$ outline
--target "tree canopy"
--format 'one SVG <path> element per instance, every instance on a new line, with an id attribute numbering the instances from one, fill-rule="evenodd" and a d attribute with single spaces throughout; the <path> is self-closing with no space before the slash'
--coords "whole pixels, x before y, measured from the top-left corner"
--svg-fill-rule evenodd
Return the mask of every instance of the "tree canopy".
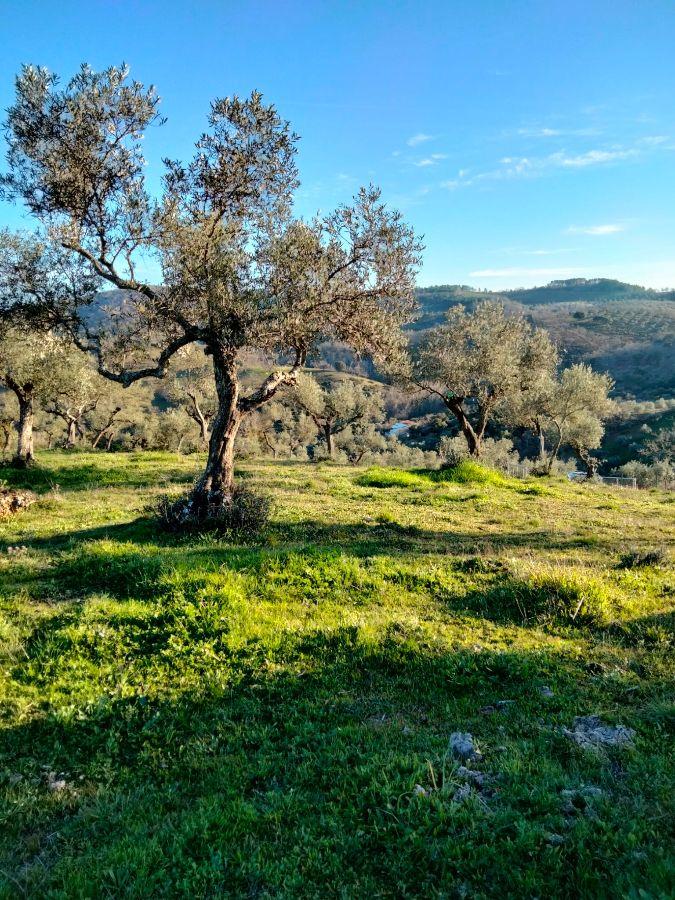
<path id="1" fill-rule="evenodd" d="M 145 178 L 142 139 L 148 127 L 161 124 L 157 91 L 131 80 L 124 65 L 97 72 L 85 65 L 64 87 L 47 69 L 27 66 L 16 79 L 16 99 L 7 115 L 8 169 L 1 182 L 5 197 L 26 203 L 49 241 L 32 245 L 37 265 L 10 272 L 4 306 L 30 306 L 34 314 L 67 332 L 79 349 L 91 355 L 100 374 L 125 386 L 147 376 L 164 377 L 174 356 L 190 343 L 200 343 L 212 360 L 217 409 L 212 420 L 206 469 L 192 496 L 189 514 L 201 518 L 228 501 L 233 485 L 234 444 L 242 419 L 294 381 L 309 352 L 321 339 L 345 340 L 355 351 L 384 359 L 401 350 L 400 328 L 414 309 L 414 280 L 422 245 L 398 213 L 386 208 L 376 187 L 361 188 L 353 202 L 324 217 L 304 222 L 291 217 L 292 196 L 298 182 L 295 158 L 297 135 L 259 93 L 212 102 L 205 132 L 197 139 L 190 161 L 165 160 L 162 196 L 152 197 Z M 266 352 L 276 364 L 258 386 L 244 393 L 236 376 L 239 355 L 251 347 Z M 96 292 L 106 283 L 125 292 L 125 305 L 107 313 L 96 307 Z M 51 290 L 41 282 L 47 264 Z M 147 278 L 151 262 L 158 277 Z"/>
<path id="2" fill-rule="evenodd" d="M 499 415 L 507 416 L 539 379 L 554 372 L 558 355 L 546 332 L 535 328 L 521 316 L 508 316 L 500 303 L 480 302 L 472 313 L 460 304 L 448 310 L 444 324 L 432 329 L 412 348 L 409 368 L 403 375 L 404 383 L 438 397 L 456 419 L 465 438 L 471 455 L 480 456 L 482 441 L 489 421 Z"/>

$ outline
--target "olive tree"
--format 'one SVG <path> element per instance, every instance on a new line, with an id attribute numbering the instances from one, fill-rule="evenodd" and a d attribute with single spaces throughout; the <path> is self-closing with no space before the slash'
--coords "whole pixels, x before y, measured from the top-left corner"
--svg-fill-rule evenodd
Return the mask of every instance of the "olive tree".
<path id="1" fill-rule="evenodd" d="M 285 455 L 289 457 L 306 456 L 306 447 L 316 439 L 316 428 L 313 421 L 302 409 L 291 403 L 274 401 L 261 407 L 246 419 L 244 428 L 249 454 L 269 452 L 275 460 L 279 455 Z"/>
<path id="2" fill-rule="evenodd" d="M 181 408 L 185 413 L 198 427 L 200 443 L 203 449 L 208 445 L 210 426 L 216 412 L 216 395 L 212 367 L 191 356 L 189 366 L 181 369 L 175 376 L 169 392 L 169 399 Z"/>
<path id="3" fill-rule="evenodd" d="M 614 412 L 615 405 L 609 396 L 614 381 L 606 374 L 596 373 L 587 364 L 577 364 L 563 370 L 552 383 L 550 392 L 542 405 L 542 411 L 552 436 L 552 443 L 545 470 L 550 474 L 562 446 L 566 444 L 572 447 L 586 467 L 588 476 L 592 477 L 598 465 L 589 451 L 600 446 L 604 432 L 603 422 Z"/>
<path id="4" fill-rule="evenodd" d="M 455 418 L 465 439 L 471 456 L 480 457 L 483 439 L 489 422 L 497 416 L 508 417 L 532 384 L 545 373 L 554 371 L 558 356 L 546 332 L 531 325 L 522 316 L 507 316 L 501 303 L 486 302 L 478 305 L 472 313 L 460 304 L 447 311 L 445 323 L 431 330 L 412 350 L 409 370 L 403 373 L 403 380 L 413 387 L 439 397 L 447 409 Z"/>
<path id="5" fill-rule="evenodd" d="M 0 442 L 1 446 L 0 453 L 0 459 L 4 460 L 6 456 L 15 422 L 16 417 L 13 409 L 11 408 L 9 400 L 9 393 L 6 391 L 0 391 Z"/>
<path id="6" fill-rule="evenodd" d="M 333 459 L 335 451 L 335 437 L 346 432 L 353 434 L 355 426 L 375 422 L 382 422 L 384 418 L 383 400 L 380 392 L 353 379 L 346 379 L 336 382 L 332 380 L 322 385 L 311 375 L 304 373 L 298 377 L 293 393 L 293 398 L 296 404 L 309 415 L 316 427 L 320 440 L 324 443 L 327 456 Z M 367 431 L 361 430 L 361 440 L 356 442 L 359 447 L 365 446 L 364 439 Z"/>
<path id="7" fill-rule="evenodd" d="M 17 447 L 13 462 L 20 467 L 29 465 L 34 460 L 34 430 L 36 407 L 58 387 L 64 350 L 63 342 L 48 333 L 38 333 L 14 326 L 0 326 L 0 383 L 15 395 L 18 404 L 17 435 Z"/>
<path id="8" fill-rule="evenodd" d="M 92 449 L 97 449 L 104 441 L 109 450 L 117 430 L 123 422 L 124 407 L 114 398 L 106 393 L 86 418 L 86 426 L 90 434 Z"/>
<path id="9" fill-rule="evenodd" d="M 119 315 L 87 315 L 95 296 L 52 304 L 50 310 L 81 350 L 91 355 L 101 375 L 126 386 L 146 377 L 164 378 L 174 355 L 190 344 L 200 343 L 211 360 L 216 398 L 206 466 L 186 507 L 186 515 L 200 519 L 230 503 L 234 486 L 234 444 L 243 419 L 297 379 L 308 353 L 323 339 L 341 340 L 358 352 L 384 358 L 397 351 L 400 327 L 414 309 L 414 276 L 422 247 L 397 213 L 386 209 L 374 187 L 360 190 L 353 204 L 310 222 L 292 220 L 290 210 L 297 179 L 295 156 L 297 138 L 272 105 L 266 105 L 259 93 L 213 101 L 205 131 L 196 142 L 194 158 L 186 162 L 166 160 L 162 196 L 152 198 L 145 177 L 141 138 L 149 127 L 160 122 L 156 89 L 130 80 L 126 67 L 113 67 L 98 73 L 85 65 L 63 88 L 45 68 L 25 67 L 16 80 L 16 99 L 7 117 L 8 171 L 2 181 L 5 196 L 23 201 L 54 241 L 95 279 L 125 292 L 125 306 Z M 250 349 L 262 350 L 277 362 L 258 386 L 244 392 L 237 375 L 240 356 Z M 141 264 L 152 256 L 162 273 L 152 284 Z"/>
<path id="10" fill-rule="evenodd" d="M 388 447 L 387 440 L 380 430 L 371 422 L 361 420 L 353 424 L 340 435 L 336 441 L 339 450 L 343 453 L 350 464 L 356 466 L 365 461 L 384 454 Z"/>
<path id="11" fill-rule="evenodd" d="M 59 370 L 50 388 L 46 393 L 44 411 L 54 417 L 62 420 L 66 427 L 66 447 L 73 448 L 77 441 L 85 437 L 85 418 L 95 410 L 104 391 L 105 383 L 80 353 L 76 357 L 72 351 L 63 353 L 58 362 Z"/>

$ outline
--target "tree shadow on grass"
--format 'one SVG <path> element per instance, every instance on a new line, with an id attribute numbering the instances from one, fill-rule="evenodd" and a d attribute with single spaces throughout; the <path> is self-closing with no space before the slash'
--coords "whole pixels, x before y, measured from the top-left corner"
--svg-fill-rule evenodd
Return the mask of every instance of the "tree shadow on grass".
<path id="1" fill-rule="evenodd" d="M 242 548 L 274 548 L 277 552 L 332 548 L 360 556 L 376 555 L 400 549 L 415 554 L 471 553 L 494 552 L 514 548 L 574 550 L 590 545 L 586 538 L 544 530 L 491 534 L 479 532 L 444 531 L 387 523 L 340 523 L 329 525 L 322 521 L 306 520 L 292 523 L 272 522 L 262 535 L 245 538 L 235 535 L 216 536 L 207 531 L 204 535 L 209 552 L 229 552 Z M 99 526 L 89 529 L 81 529 L 50 536 L 24 539 L 25 546 L 37 549 L 55 549 L 101 539 L 133 541 L 141 545 L 151 543 L 167 547 L 191 546 L 200 538 L 200 534 L 178 535 L 163 531 L 153 516 L 141 516 L 131 522 Z M 0 549 L 6 550 L 7 542 L 0 541 Z"/>
<path id="2" fill-rule="evenodd" d="M 128 465 L 104 467 L 102 457 L 100 465 L 81 461 L 58 464 L 53 463 L 46 465 L 38 463 L 26 469 L 18 468 L 8 465 L 0 467 L 0 476 L 10 487 L 32 490 L 40 496 L 55 489 L 66 492 L 78 492 L 111 487 L 129 488 L 176 484 L 191 484 L 198 473 L 197 466 L 194 472 L 186 471 L 184 467 L 174 466 L 165 462 L 160 472 L 150 466 L 139 466 L 137 470 L 132 459 Z"/>
<path id="3" fill-rule="evenodd" d="M 265 581 L 267 569 L 272 566 L 276 574 L 303 561 L 302 566 L 320 570 L 335 564 L 338 571 L 320 575 L 319 594 L 332 580 L 352 577 L 339 560 L 365 560 L 377 557 L 393 558 L 391 581 L 400 580 L 395 560 L 415 561 L 430 556 L 440 556 L 451 570 L 483 572 L 493 583 L 465 596 L 456 595 L 425 575 L 405 575 L 411 589 L 421 588 L 437 601 L 464 612 L 498 621 L 508 607 L 507 619 L 523 625 L 522 609 L 515 602 L 525 589 L 513 581 L 498 554 L 515 548 L 532 549 L 543 545 L 564 551 L 576 548 L 575 540 L 554 535 L 542 539 L 541 532 L 502 534 L 498 540 L 480 534 L 436 531 L 387 525 L 357 524 L 328 525 L 313 521 L 290 524 L 273 523 L 263 536 L 249 538 L 179 537 L 160 531 L 154 519 L 142 516 L 133 522 L 74 531 L 51 537 L 24 539 L 29 550 L 47 551 L 55 556 L 47 569 L 22 568 L 18 557 L 15 572 L 5 571 L 4 584 L 20 584 L 27 592 L 48 593 L 53 600 L 79 598 L 101 593 L 120 599 L 154 600 L 166 595 L 166 582 L 175 570 L 194 579 L 216 572 L 252 572 Z M 300 578 L 300 587 L 289 581 L 291 595 L 302 587 L 306 601 L 311 601 L 314 580 Z M 0 552 L 7 549 L 8 542 L 0 542 Z M 510 592 L 508 605 L 500 601 Z"/>
<path id="4" fill-rule="evenodd" d="M 564 829 L 559 790 L 564 785 L 612 778 L 603 760 L 585 754 L 560 734 L 559 725 L 589 711 L 590 694 L 579 662 L 547 653 L 442 651 L 415 643 L 416 635 L 393 625 L 376 646 L 367 642 L 355 627 L 284 634 L 274 648 L 255 640 L 221 651 L 205 670 L 199 691 L 181 689 L 184 671 L 201 666 L 199 650 L 156 673 L 159 696 L 148 695 L 139 682 L 124 699 L 101 695 L 69 715 L 47 708 L 25 723 L 0 731 L 5 799 L 9 804 L 0 869 L 23 895 L 123 893 L 128 896 L 339 896 L 386 895 L 392 883 L 402 895 L 427 896 L 453 892 L 458 880 L 478 891 L 488 878 L 493 894 L 526 896 L 535 881 L 552 896 L 587 893 L 611 876 L 620 845 L 606 835 L 631 834 L 631 846 L 650 853 L 660 841 L 649 827 L 636 827 L 624 804 L 606 811 L 609 826 L 593 833 L 583 828 L 570 831 L 568 853 L 550 854 L 543 835 L 553 828 Z M 486 756 L 478 768 L 495 778 L 496 794 L 453 804 L 456 781 L 452 760 L 444 762 L 450 731 L 470 731 Z M 644 886 L 639 856 L 632 853 L 626 875 Z M 512 699 L 502 712 L 484 713 L 485 704 Z M 541 697 L 542 682 L 556 687 L 554 700 Z M 53 647 L 54 663 L 68 648 Z M 414 794 L 419 782 L 429 795 Z M 644 746 L 658 755 L 658 742 Z"/>

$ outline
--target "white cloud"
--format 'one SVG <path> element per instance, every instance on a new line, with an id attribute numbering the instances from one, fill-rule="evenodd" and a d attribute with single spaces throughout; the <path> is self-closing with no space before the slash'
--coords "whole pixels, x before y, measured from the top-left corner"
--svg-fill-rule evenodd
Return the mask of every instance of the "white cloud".
<path id="1" fill-rule="evenodd" d="M 635 147 L 614 147 L 610 149 L 593 149 L 582 153 L 571 155 L 564 149 L 544 156 L 504 156 L 499 161 L 499 167 L 474 174 L 468 178 L 469 169 L 460 169 L 458 178 L 441 183 L 441 187 L 452 190 L 462 186 L 468 186 L 490 181 L 509 180 L 526 177 L 538 177 L 557 171 L 582 169 L 594 166 L 605 165 L 624 160 L 638 157 L 646 152 L 644 148 Z M 660 149 L 670 149 L 667 144 Z"/>
<path id="2" fill-rule="evenodd" d="M 625 230 L 625 226 L 618 223 L 609 223 L 592 226 L 570 226 L 567 230 L 568 233 L 584 234 L 588 235 L 599 236 L 614 234 Z"/>
<path id="3" fill-rule="evenodd" d="M 521 251 L 523 255 L 540 256 L 558 255 L 572 252 L 576 252 L 578 248 L 559 248 L 555 249 L 543 249 L 525 250 Z"/>
<path id="4" fill-rule="evenodd" d="M 469 273 L 471 277 L 482 278 L 527 278 L 540 277 L 555 278 L 559 277 L 574 276 L 586 270 L 579 267 L 547 268 L 507 267 L 505 268 L 476 270 Z"/>
<path id="5" fill-rule="evenodd" d="M 543 127 L 541 128 L 522 128 L 518 129 L 517 133 L 522 136 L 531 137 L 546 137 L 559 136 L 562 132 L 556 129 Z"/>
<path id="6" fill-rule="evenodd" d="M 643 260 L 638 264 L 633 265 L 622 263 L 588 265 L 581 267 L 545 268 L 510 267 L 498 269 L 489 269 L 473 271 L 466 277 L 476 279 L 477 286 L 503 289 L 539 285 L 558 278 L 579 277 L 613 277 L 623 281 L 657 289 L 675 288 L 675 262 L 671 260 Z M 434 283 L 440 283 L 444 278 L 437 276 Z M 481 280 L 485 281 L 485 285 L 480 285 Z"/>
<path id="7" fill-rule="evenodd" d="M 635 156 L 639 154 L 637 150 L 620 148 L 611 150 L 591 150 L 581 154 L 571 155 L 564 151 L 558 151 L 543 157 L 505 157 L 500 160 L 501 164 L 510 167 L 502 171 L 503 176 L 510 177 L 532 171 L 560 168 L 581 168 L 589 166 L 603 164 Z"/>
<path id="8" fill-rule="evenodd" d="M 616 149 L 614 150 L 590 150 L 585 153 L 573 156 L 569 156 L 562 152 L 550 155 L 547 160 L 553 165 L 559 165 L 563 167 L 571 167 L 576 168 L 612 162 L 616 160 L 626 159 L 638 155 L 638 151 L 634 149 Z"/>
<path id="9" fill-rule="evenodd" d="M 414 147 L 429 141 L 433 139 L 433 136 L 428 134 L 422 133 L 417 133 L 409 138 L 407 141 L 408 146 Z"/>
<path id="10" fill-rule="evenodd" d="M 647 136 L 641 139 L 641 143 L 652 146 L 657 146 L 666 143 L 671 139 L 665 135 L 654 135 L 652 136 Z"/>
<path id="11" fill-rule="evenodd" d="M 576 128 L 568 128 L 562 129 L 543 126 L 535 127 L 522 127 L 514 131 L 518 136 L 529 138 L 544 138 L 568 136 L 588 136 L 597 135 L 601 133 L 599 129 L 590 127 Z"/>
<path id="12" fill-rule="evenodd" d="M 426 167 L 434 165 L 439 161 L 447 158 L 447 154 L 436 153 L 429 156 L 413 163 L 418 167 Z"/>

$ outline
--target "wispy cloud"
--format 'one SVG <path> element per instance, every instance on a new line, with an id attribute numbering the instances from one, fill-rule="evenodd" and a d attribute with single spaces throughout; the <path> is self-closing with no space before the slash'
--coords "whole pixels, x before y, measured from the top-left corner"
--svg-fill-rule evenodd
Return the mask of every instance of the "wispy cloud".
<path id="1" fill-rule="evenodd" d="M 568 233 L 592 235 L 593 236 L 600 236 L 613 234 L 621 232 L 625 230 L 625 225 L 618 223 L 610 223 L 591 226 L 570 226 L 567 230 Z"/>
<path id="2" fill-rule="evenodd" d="M 562 134 L 561 130 L 544 127 L 537 127 L 533 128 L 520 128 L 516 131 L 518 135 L 528 137 L 549 137 L 558 136 Z"/>
<path id="3" fill-rule="evenodd" d="M 447 158 L 447 154 L 439 153 L 435 153 L 427 157 L 414 162 L 413 164 L 418 167 L 427 167 L 432 166 L 436 164 L 440 161 Z"/>
<path id="4" fill-rule="evenodd" d="M 507 268 L 475 270 L 469 273 L 471 277 L 484 278 L 509 278 L 520 277 L 524 278 L 543 277 L 555 278 L 557 277 L 574 276 L 586 270 L 580 267 L 542 268 L 514 267 L 505 267 Z"/>
<path id="5" fill-rule="evenodd" d="M 646 152 L 646 147 L 633 147 L 615 146 L 610 148 L 594 148 L 581 153 L 572 154 L 565 150 L 561 150 L 542 156 L 505 156 L 500 159 L 498 167 L 470 175 L 468 169 L 460 169 L 456 178 L 442 182 L 441 187 L 451 190 L 491 181 L 510 180 L 518 178 L 539 177 L 559 171 L 571 171 L 585 169 L 591 167 L 608 165 L 632 159 L 636 159 Z M 669 149 L 669 145 L 656 145 L 651 149 Z"/>
<path id="6" fill-rule="evenodd" d="M 519 136 L 529 138 L 543 138 L 581 136 L 590 136 L 597 135 L 601 133 L 600 129 L 595 127 L 571 128 L 554 128 L 545 126 L 520 127 L 514 132 Z"/>
<path id="7" fill-rule="evenodd" d="M 560 166 L 564 168 L 579 168 L 612 162 L 627 159 L 638 155 L 639 151 L 634 148 L 630 149 L 596 150 L 591 150 L 581 154 L 571 156 L 562 151 L 558 153 L 552 154 L 547 158 L 546 162 L 554 166 Z"/>
<path id="8" fill-rule="evenodd" d="M 433 140 L 433 136 L 425 133 L 420 132 L 410 137 L 407 141 L 408 146 L 413 147 L 417 146 L 428 141 Z"/>
<path id="9" fill-rule="evenodd" d="M 669 140 L 669 137 L 665 135 L 650 135 L 652 136 L 647 136 L 641 139 L 643 143 L 654 145 L 664 143 Z"/>
<path id="10" fill-rule="evenodd" d="M 525 255 L 540 256 L 545 256 L 558 255 L 577 251 L 577 248 L 558 248 L 556 249 L 539 249 L 524 251 Z"/>

